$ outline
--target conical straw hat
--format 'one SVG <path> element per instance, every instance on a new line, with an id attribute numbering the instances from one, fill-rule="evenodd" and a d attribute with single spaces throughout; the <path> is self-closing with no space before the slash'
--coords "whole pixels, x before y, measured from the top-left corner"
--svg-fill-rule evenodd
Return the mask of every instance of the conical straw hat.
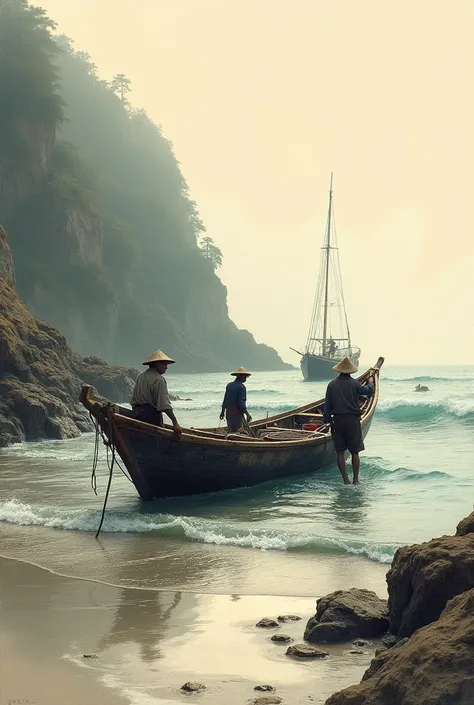
<path id="1" fill-rule="evenodd" d="M 247 371 L 244 367 L 241 366 L 231 373 L 231 375 L 235 376 L 242 375 L 251 376 L 251 373 Z"/>
<path id="2" fill-rule="evenodd" d="M 357 372 L 358 368 L 352 361 L 349 357 L 345 356 L 336 366 L 332 367 L 334 371 L 345 374 L 352 374 Z"/>
<path id="3" fill-rule="evenodd" d="M 153 362 L 163 362 L 169 364 L 175 363 L 175 360 L 170 358 L 162 351 L 158 349 L 153 352 L 142 364 L 144 365 L 148 365 Z"/>

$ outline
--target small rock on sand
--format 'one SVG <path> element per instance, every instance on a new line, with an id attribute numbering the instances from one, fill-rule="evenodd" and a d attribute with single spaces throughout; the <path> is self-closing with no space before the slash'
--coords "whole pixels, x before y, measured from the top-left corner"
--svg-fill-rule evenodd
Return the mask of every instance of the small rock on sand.
<path id="1" fill-rule="evenodd" d="M 293 641 L 292 637 L 286 634 L 279 633 L 272 635 L 271 639 L 273 642 L 282 643 L 289 643 Z"/>
<path id="2" fill-rule="evenodd" d="M 295 615 L 281 615 L 276 618 L 280 622 L 287 622 L 300 621 L 302 617 Z"/>
<path id="3" fill-rule="evenodd" d="M 362 639 L 354 639 L 352 643 L 354 646 L 359 647 L 367 646 L 371 643 L 369 641 Z"/>
<path id="4" fill-rule="evenodd" d="M 351 654 L 356 655 L 363 655 L 365 652 L 361 649 L 352 649 L 348 652 Z"/>
<path id="5" fill-rule="evenodd" d="M 181 686 L 181 690 L 185 691 L 186 692 L 201 692 L 207 688 L 204 684 L 198 682 L 194 682 L 190 681 L 191 682 L 187 682 Z"/>
<path id="6" fill-rule="evenodd" d="M 298 644 L 287 647 L 286 655 L 294 657 L 310 659 L 323 658 L 329 656 L 329 653 L 321 650 L 316 647 L 310 645 L 304 644 Z"/>
<path id="7" fill-rule="evenodd" d="M 280 624 L 276 621 L 272 619 L 266 618 L 262 618 L 256 625 L 257 627 L 264 628 L 279 628 Z"/>
<path id="8" fill-rule="evenodd" d="M 88 654 L 83 654 L 83 658 L 88 659 L 98 659 L 99 657 L 97 654 L 93 653 L 86 653 Z"/>
<path id="9" fill-rule="evenodd" d="M 263 696 L 256 698 L 249 701 L 250 705 L 278 705 L 283 702 L 282 698 L 278 696 L 274 695 L 268 696 Z"/>
<path id="10" fill-rule="evenodd" d="M 274 692 L 275 690 L 276 689 L 272 686 L 268 684 L 264 684 L 262 685 L 258 685 L 254 687 L 254 690 L 264 692 Z"/>

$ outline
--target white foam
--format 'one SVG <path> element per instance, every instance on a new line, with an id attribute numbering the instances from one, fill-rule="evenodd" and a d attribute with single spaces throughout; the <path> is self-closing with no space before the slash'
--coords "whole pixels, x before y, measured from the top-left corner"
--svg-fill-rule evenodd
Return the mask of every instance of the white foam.
<path id="1" fill-rule="evenodd" d="M 396 547 L 390 544 L 349 542 L 337 538 L 320 536 L 309 533 L 266 529 L 252 530 L 228 524 L 224 525 L 214 521 L 196 518 L 163 514 L 150 515 L 121 512 L 107 512 L 102 530 L 105 533 L 144 533 L 153 531 L 164 532 L 173 537 L 183 537 L 203 543 L 232 546 L 264 550 L 276 550 L 280 551 L 304 549 L 317 553 L 329 553 L 333 551 L 365 556 L 375 561 L 385 563 L 390 562 Z M 14 499 L 0 503 L 0 521 L 20 525 L 30 525 L 67 530 L 86 531 L 96 531 L 101 514 L 97 511 L 69 510 L 58 510 L 49 507 L 37 508 Z"/>

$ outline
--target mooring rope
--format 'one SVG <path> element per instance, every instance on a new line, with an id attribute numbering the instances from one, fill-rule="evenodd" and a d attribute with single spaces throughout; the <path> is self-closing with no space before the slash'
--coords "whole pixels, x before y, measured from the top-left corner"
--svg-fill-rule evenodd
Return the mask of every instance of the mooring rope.
<path id="1" fill-rule="evenodd" d="M 97 469 L 99 457 L 100 438 L 106 447 L 106 453 L 107 465 L 109 472 L 107 487 L 99 526 L 94 538 L 98 538 L 100 532 L 104 521 L 106 508 L 110 491 L 112 481 L 114 466 L 117 465 L 126 478 L 132 483 L 132 480 L 116 458 L 116 450 L 113 435 L 111 405 L 110 403 L 105 407 L 101 407 L 96 418 L 90 411 L 89 414 L 95 429 L 95 436 L 93 462 L 91 477 L 91 485 L 94 492 L 97 496 Z M 108 437 L 104 432 L 101 425 L 101 414 L 104 421 L 107 420 L 108 426 Z"/>

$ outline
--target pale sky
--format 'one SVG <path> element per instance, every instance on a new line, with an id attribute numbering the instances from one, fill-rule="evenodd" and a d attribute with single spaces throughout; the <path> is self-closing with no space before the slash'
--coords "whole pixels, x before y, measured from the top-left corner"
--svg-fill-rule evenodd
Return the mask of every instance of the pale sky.
<path id="1" fill-rule="evenodd" d="M 250 0 L 56 0 L 37 0 L 75 43 L 75 48 L 89 52 L 104 79 L 123 71 L 132 81 L 131 103 L 145 108 L 171 141 L 207 229 L 224 254 L 224 265 L 219 273 L 228 290 L 229 313 L 238 326 L 248 328 L 259 341 L 274 345 L 285 359 L 296 364 L 300 359 L 287 348 L 304 346 L 310 319 L 326 217 L 329 174 L 334 171 L 334 202 L 344 289 L 353 342 L 363 348 L 362 361 L 368 365 L 384 354 L 388 363 L 424 364 L 474 363 L 474 326 L 472 314 L 474 267 L 474 104 L 472 78 L 474 74 L 474 2 L 468 0 Z"/>

